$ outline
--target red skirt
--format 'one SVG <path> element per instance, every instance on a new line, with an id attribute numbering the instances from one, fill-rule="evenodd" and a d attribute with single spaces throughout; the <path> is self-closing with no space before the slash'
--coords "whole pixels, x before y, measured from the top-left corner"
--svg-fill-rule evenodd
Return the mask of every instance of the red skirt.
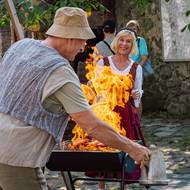
<path id="1" fill-rule="evenodd" d="M 126 137 L 127 137 L 132 140 L 141 140 L 143 145 L 145 146 L 145 142 L 144 139 L 140 126 L 140 120 L 139 116 L 138 111 L 134 106 L 134 105 L 133 101 L 128 101 L 124 107 L 116 106 L 114 110 L 116 112 L 120 114 L 121 118 L 121 124 L 120 126 L 126 130 Z M 85 175 L 90 177 L 109 178 L 121 178 L 121 173 L 119 172 L 89 172 L 91 171 L 87 172 L 86 171 Z M 139 165 L 136 165 L 136 167 L 133 172 L 125 174 L 125 179 L 128 180 L 139 180 L 141 171 Z"/>

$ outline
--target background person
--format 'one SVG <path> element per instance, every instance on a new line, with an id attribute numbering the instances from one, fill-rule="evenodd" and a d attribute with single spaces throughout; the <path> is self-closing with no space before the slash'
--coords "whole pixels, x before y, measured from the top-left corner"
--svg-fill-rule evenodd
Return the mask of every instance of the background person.
<path id="1" fill-rule="evenodd" d="M 137 41 L 136 39 L 138 50 L 137 48 L 137 53 L 135 55 L 131 55 L 130 58 L 142 66 L 142 68 L 143 68 L 148 58 L 148 50 L 146 41 L 143 37 L 139 36 L 140 28 L 140 26 L 137 20 L 131 20 L 126 24 L 126 28 L 131 30 L 134 31 L 137 37 Z M 142 102 L 141 102 L 138 110 L 139 112 L 140 118 L 142 114 Z"/>
<path id="2" fill-rule="evenodd" d="M 126 28 L 131 30 L 134 31 L 137 36 L 137 48 L 138 46 L 137 53 L 135 55 L 131 55 L 130 58 L 141 65 L 143 67 L 147 60 L 148 56 L 148 50 L 146 41 L 143 37 L 139 36 L 140 29 L 140 25 L 139 25 L 138 21 L 135 20 L 131 20 L 126 24 Z"/>
<path id="3" fill-rule="evenodd" d="M 101 67 L 106 66 L 110 66 L 113 74 L 126 75 L 131 74 L 134 82 L 131 89 L 129 89 L 130 97 L 128 101 L 124 107 L 118 106 L 114 107 L 114 111 L 120 114 L 121 118 L 121 125 L 120 127 L 125 129 L 126 133 L 126 137 L 132 140 L 141 140 L 143 145 L 145 145 L 144 138 L 140 128 L 140 120 L 137 109 L 139 106 L 142 95 L 143 90 L 142 89 L 142 84 L 143 78 L 141 65 L 135 62 L 130 58 L 130 54 L 136 54 L 137 48 L 136 43 L 136 39 L 134 32 L 124 29 L 119 32 L 111 43 L 111 47 L 115 54 L 101 59 L 98 63 L 99 68 L 98 68 L 97 72 L 101 72 Z M 98 173 L 92 172 L 88 172 L 85 174 L 92 177 L 96 176 L 106 178 L 116 178 L 121 177 L 119 173 L 102 172 Z M 140 177 L 140 173 L 141 171 L 139 166 L 137 166 L 133 173 L 127 173 L 126 179 L 131 180 L 138 180 Z M 99 182 L 99 189 L 105 189 L 105 182 Z"/>
<path id="4" fill-rule="evenodd" d="M 86 45 L 84 51 L 77 54 L 74 61 L 74 66 L 76 66 L 75 72 L 76 72 L 78 76 L 80 81 L 82 84 L 86 84 L 88 81 L 88 79 L 86 77 L 86 73 L 87 73 L 86 69 L 86 65 L 88 64 L 92 64 L 94 60 L 94 59 L 97 55 L 96 56 L 97 49 L 95 47 L 97 43 L 101 41 L 104 37 L 104 35 L 101 29 L 99 28 L 94 28 L 96 29 L 92 29 L 92 30 L 96 37 L 92 39 L 87 40 Z"/>
<path id="5" fill-rule="evenodd" d="M 96 44 L 96 47 L 100 55 L 102 55 L 104 57 L 114 54 L 113 50 L 111 49 L 110 45 L 113 40 L 115 36 L 116 30 L 116 26 L 115 21 L 111 20 L 105 20 L 103 24 L 103 28 L 104 38 L 103 40 Z"/>
<path id="6" fill-rule="evenodd" d="M 47 32 L 48 37 L 42 41 L 31 39 L 26 39 L 19 41 L 11 46 L 5 54 L 1 63 L 0 72 L 0 169 L 0 187 L 4 190 L 47 190 L 47 186 L 45 178 L 41 168 L 44 167 L 56 143 L 61 143 L 65 129 L 68 123 L 69 115 L 90 135 L 105 144 L 111 147 L 116 148 L 129 153 L 134 160 L 143 165 L 145 160 L 149 159 L 149 150 L 116 133 L 109 125 L 100 120 L 94 115 L 89 106 L 82 93 L 79 80 L 69 62 L 74 60 L 77 53 L 85 48 L 86 40 L 95 37 L 89 26 L 85 12 L 79 8 L 65 7 L 57 10 L 55 15 L 53 24 Z"/>

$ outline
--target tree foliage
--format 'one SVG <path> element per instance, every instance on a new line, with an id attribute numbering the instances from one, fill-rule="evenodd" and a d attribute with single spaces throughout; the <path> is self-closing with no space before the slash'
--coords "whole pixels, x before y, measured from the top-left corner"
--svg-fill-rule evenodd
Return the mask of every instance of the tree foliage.
<path id="1" fill-rule="evenodd" d="M 9 25 L 10 19 L 10 18 L 8 14 L 7 15 L 7 10 L 4 2 L 1 2 L 0 5 L 0 28 L 1 28 L 7 25 L 8 23 Z"/>
<path id="2" fill-rule="evenodd" d="M 25 30 L 36 32 L 44 32 L 52 23 L 54 14 L 59 7 L 70 6 L 75 7 L 79 7 L 85 10 L 86 10 L 87 14 L 89 14 L 94 10 L 104 11 L 108 11 L 106 7 L 101 4 L 99 0 L 46 0 L 40 1 L 39 0 L 37 4 L 34 4 L 32 0 L 13 0 L 19 19 L 21 23 Z M 10 17 L 8 14 L 5 2 L 4 1 L 1 5 L 0 10 L 0 27 L 3 27 L 10 23 Z"/>
<path id="3" fill-rule="evenodd" d="M 141 14 L 143 14 L 147 6 L 150 2 L 149 0 L 132 0 L 132 2 L 137 9 L 138 9 Z"/>
<path id="4" fill-rule="evenodd" d="M 13 0 L 20 21 L 22 25 L 26 31 L 41 32 L 43 33 L 52 24 L 53 18 L 54 15 L 56 10 L 60 7 L 68 6 L 79 7 L 85 10 L 90 15 L 92 11 L 96 10 L 101 11 L 109 11 L 101 2 L 101 0 L 45 0 L 41 1 L 39 0 L 39 4 L 33 4 L 33 0 Z M 0 28 L 5 26 L 9 24 L 10 20 L 10 16 L 9 16 L 6 8 L 5 1 L 0 1 Z M 142 15 L 143 14 L 148 4 L 152 3 L 152 1 L 150 0 L 131 0 L 134 5 L 139 11 Z M 182 28 L 182 32 L 187 29 L 190 31 L 190 23 L 188 23 Z M 190 16 L 190 10 L 186 11 L 186 16 Z M 166 2 L 171 1 L 169 0 L 165 0 Z"/>

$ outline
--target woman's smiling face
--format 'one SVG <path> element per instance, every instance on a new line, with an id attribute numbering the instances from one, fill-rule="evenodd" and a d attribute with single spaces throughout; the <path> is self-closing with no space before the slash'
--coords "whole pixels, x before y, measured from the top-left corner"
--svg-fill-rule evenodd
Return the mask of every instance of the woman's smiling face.
<path id="1" fill-rule="evenodd" d="M 129 55 L 131 51 L 133 43 L 133 36 L 132 38 L 131 33 L 130 35 L 129 33 L 125 35 L 120 37 L 118 40 L 117 53 L 123 55 Z"/>

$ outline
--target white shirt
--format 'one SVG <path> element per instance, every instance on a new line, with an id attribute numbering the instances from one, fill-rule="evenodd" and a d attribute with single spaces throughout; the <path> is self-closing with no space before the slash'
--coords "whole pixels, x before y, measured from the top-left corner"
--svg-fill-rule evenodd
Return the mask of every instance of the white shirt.
<path id="1" fill-rule="evenodd" d="M 136 72 L 136 76 L 135 77 L 133 90 L 138 90 L 140 93 L 140 98 L 133 101 L 135 101 L 135 106 L 138 107 L 139 107 L 139 106 L 143 92 L 142 87 L 143 78 L 143 74 L 141 65 L 138 64 Z M 112 71 L 114 74 L 127 75 L 128 75 L 134 62 L 134 61 L 130 59 L 131 62 L 128 67 L 123 70 L 119 70 L 115 65 L 112 60 L 112 56 L 108 56 L 109 63 Z M 98 65 L 100 68 L 104 66 L 104 62 L 102 58 L 100 61 L 99 59 Z M 98 68 L 98 72 L 100 71 Z"/>

